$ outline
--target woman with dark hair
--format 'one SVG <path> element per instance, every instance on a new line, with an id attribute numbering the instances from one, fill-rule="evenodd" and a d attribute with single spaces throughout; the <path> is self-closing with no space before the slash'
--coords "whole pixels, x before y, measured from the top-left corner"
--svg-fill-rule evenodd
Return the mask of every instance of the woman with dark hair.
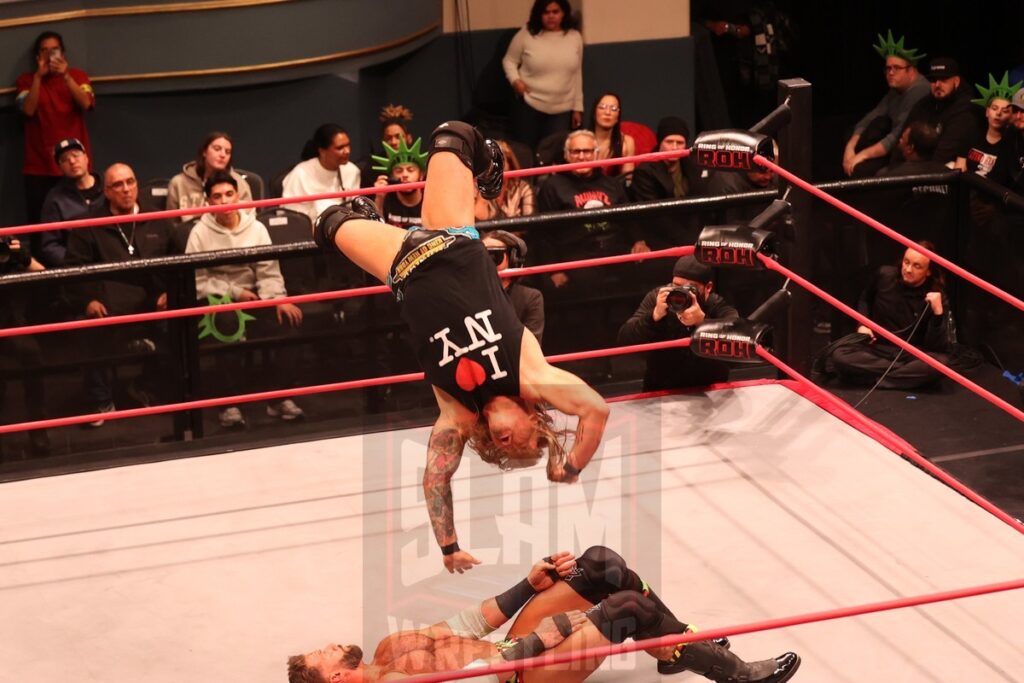
<path id="1" fill-rule="evenodd" d="M 233 143 L 229 134 L 219 131 L 214 131 L 207 134 L 199 146 L 195 160 L 187 162 L 182 168 L 182 172 L 173 177 L 168 186 L 167 209 L 191 208 L 203 206 L 207 203 L 203 184 L 215 174 L 221 172 L 228 172 L 236 180 L 238 201 L 250 201 L 252 197 L 251 190 L 245 178 L 232 169 Z M 196 216 L 181 216 L 182 221 L 192 220 Z"/>
<path id="2" fill-rule="evenodd" d="M 528 23 L 514 36 L 502 61 L 506 75 L 515 92 L 511 113 L 512 137 L 535 148 L 539 140 L 557 131 L 579 127 L 582 122 L 583 100 L 582 70 L 583 42 L 581 34 L 572 26 L 571 8 L 567 0 L 535 0 Z"/>
<path id="3" fill-rule="evenodd" d="M 596 143 L 595 160 L 635 155 L 636 150 L 634 137 L 621 133 L 621 118 L 622 112 L 621 101 L 617 93 L 607 92 L 595 100 L 590 112 L 588 127 L 595 132 Z M 617 166 L 611 166 L 603 168 L 605 175 L 612 176 L 623 175 L 630 179 L 636 164 L 629 163 Z"/>
<path id="4" fill-rule="evenodd" d="M 297 197 L 356 189 L 360 187 L 361 171 L 350 159 L 351 143 L 348 133 L 339 124 L 327 123 L 317 128 L 312 138 L 305 143 L 302 154 L 302 161 L 294 167 L 283 180 L 282 197 Z M 311 222 L 315 222 L 320 212 L 338 203 L 337 199 L 323 199 L 286 205 L 286 207 L 304 213 L 310 217 Z"/>
<path id="5" fill-rule="evenodd" d="M 16 104 L 25 117 L 23 173 L 24 177 L 27 219 L 31 224 L 39 221 L 41 208 L 47 193 L 63 176 L 55 158 L 55 149 L 58 142 L 70 138 L 82 141 L 87 156 L 92 157 L 84 113 L 95 107 L 95 96 L 88 75 L 82 70 L 70 67 L 61 34 L 51 31 L 40 33 L 34 43 L 32 57 L 33 70 L 21 74 L 16 81 Z"/>

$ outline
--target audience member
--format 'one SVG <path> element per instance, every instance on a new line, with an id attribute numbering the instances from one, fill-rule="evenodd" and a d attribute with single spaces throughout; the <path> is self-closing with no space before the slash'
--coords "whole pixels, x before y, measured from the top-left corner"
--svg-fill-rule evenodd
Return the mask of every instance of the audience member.
<path id="1" fill-rule="evenodd" d="M 943 274 L 927 257 L 909 247 L 903 255 L 900 267 L 883 266 L 858 301 L 858 311 L 883 328 L 919 348 L 944 364 L 948 364 L 950 352 L 955 341 L 949 303 L 945 296 Z M 924 362 L 875 334 L 869 327 L 859 326 L 857 338 L 836 345 L 830 357 L 834 369 L 844 382 L 885 388 L 906 390 L 919 388 L 938 382 L 940 374 Z M 934 251 L 934 245 L 923 239 L 919 245 Z"/>
<path id="2" fill-rule="evenodd" d="M 134 221 L 105 226 L 71 230 L 64 264 L 74 266 L 119 262 L 170 255 L 173 251 L 170 226 L 164 221 Z M 117 274 L 116 279 L 103 280 L 91 279 L 68 285 L 68 297 L 73 307 L 89 318 L 95 318 L 167 309 L 167 296 L 163 278 L 156 273 L 145 269 Z M 106 170 L 103 177 L 105 202 L 91 207 L 88 217 L 128 216 L 139 213 L 137 180 L 132 168 L 122 163 L 115 163 Z M 114 411 L 113 369 L 109 367 L 88 367 L 85 376 L 86 395 L 98 413 Z M 154 360 L 144 364 L 143 373 L 131 392 L 141 403 L 146 403 L 159 384 Z M 120 342 L 122 335 L 132 334 L 132 328 L 124 325 L 94 330 L 93 348 L 113 348 L 111 334 Z M 151 338 L 133 339 L 128 345 L 135 350 L 156 351 L 156 345 Z M 101 418 L 89 424 L 93 427 L 101 427 L 105 421 Z"/>
<path id="3" fill-rule="evenodd" d="M 475 216 L 478 221 L 526 216 L 532 215 L 535 210 L 535 197 L 533 187 L 523 178 L 506 176 L 499 196 L 491 200 L 486 199 L 478 195 L 476 199 L 475 210 Z M 506 174 L 511 170 L 518 170 L 522 167 L 512 148 L 505 141 L 499 140 L 498 143 L 504 154 L 504 167 Z"/>
<path id="4" fill-rule="evenodd" d="M 930 93 L 916 102 L 907 118 L 907 125 L 921 120 L 936 128 L 939 137 L 932 159 L 941 164 L 950 164 L 959 157 L 963 157 L 978 135 L 977 119 L 971 106 L 969 89 L 962 87 L 959 65 L 954 59 L 938 57 L 931 60 L 925 77 L 930 83 Z M 902 159 L 899 146 L 893 152 L 892 164 L 898 164 Z"/>
<path id="5" fill-rule="evenodd" d="M 1011 103 L 1012 111 L 1013 112 L 1012 121 L 1013 125 L 1020 131 L 1024 132 L 1024 88 L 1014 93 Z"/>
<path id="6" fill-rule="evenodd" d="M 89 77 L 84 71 L 69 66 L 63 39 L 60 34 L 46 30 L 36 38 L 33 51 L 34 71 L 21 74 L 16 81 L 16 104 L 25 117 L 23 173 L 24 177 L 27 219 L 31 224 L 39 221 L 41 207 L 48 192 L 63 175 L 53 156 L 55 145 L 63 139 L 74 138 L 82 141 L 85 153 L 89 155 L 89 140 L 83 113 L 95 107 L 95 97 Z"/>
<path id="7" fill-rule="evenodd" d="M 904 129 L 899 139 L 897 147 L 900 158 L 904 160 L 881 170 L 879 175 L 890 176 L 923 174 L 941 172 L 947 170 L 944 164 L 934 158 L 935 151 L 938 147 L 940 136 L 937 127 L 924 120 L 916 120 L 908 124 Z"/>
<path id="8" fill-rule="evenodd" d="M 723 196 L 741 193 L 778 189 L 779 181 L 775 173 L 768 168 L 758 167 L 758 170 L 744 172 L 722 171 L 715 171 L 712 175 L 707 187 L 707 194 L 714 196 Z M 759 213 L 763 206 L 754 205 L 746 207 L 737 207 L 727 210 L 726 214 L 729 221 L 748 219 Z M 779 162 L 779 150 L 776 142 L 775 147 L 776 162 Z"/>
<path id="9" fill-rule="evenodd" d="M 591 109 L 588 124 L 589 128 L 595 132 L 596 146 L 595 160 L 633 156 L 636 152 L 635 140 L 631 135 L 622 133 L 621 128 L 622 107 L 620 98 L 616 93 L 606 92 L 595 101 Z M 628 163 L 603 168 L 604 175 L 615 176 L 623 175 L 630 180 L 636 164 Z"/>
<path id="10" fill-rule="evenodd" d="M 539 343 L 542 343 L 545 321 L 543 294 L 538 290 L 521 283 L 521 278 L 502 278 L 502 285 L 511 302 L 517 318 L 533 333 Z M 527 245 L 520 237 L 503 230 L 492 230 L 483 235 L 482 240 L 495 264 L 499 273 L 509 268 L 520 268 L 526 264 Z"/>
<path id="11" fill-rule="evenodd" d="M 219 131 L 214 131 L 207 134 L 198 149 L 196 159 L 188 162 L 182 168 L 182 172 L 174 176 L 169 183 L 166 209 L 178 209 L 205 206 L 204 183 L 215 174 L 228 171 L 235 179 L 238 187 L 238 201 L 252 201 L 251 190 L 245 178 L 232 169 L 233 142 L 229 134 Z M 193 220 L 195 215 L 181 217 L 182 222 Z"/>
<path id="12" fill-rule="evenodd" d="M 302 155 L 303 160 L 292 169 L 283 180 L 282 198 L 297 197 L 356 189 L 360 187 L 360 172 L 358 167 L 350 161 L 351 143 L 348 133 L 339 125 L 327 123 L 317 128 L 312 139 L 305 144 Z M 313 224 L 323 210 L 338 203 L 338 199 L 321 199 L 290 204 L 285 207 L 307 214 Z"/>
<path id="13" fill-rule="evenodd" d="M 642 163 L 637 166 L 630 189 L 633 199 L 639 202 L 678 199 L 698 194 L 701 185 L 700 172 L 692 160 L 688 157 Z M 639 233 L 639 239 L 632 244 L 631 253 L 639 253 L 693 243 L 699 231 L 699 216 L 693 215 L 662 215 L 643 220 Z M 657 129 L 658 151 L 663 152 L 682 150 L 688 148 L 690 133 L 686 120 L 675 116 L 668 116 L 659 121 Z"/>
<path id="14" fill-rule="evenodd" d="M 734 319 L 739 317 L 736 309 L 717 293 L 713 292 L 712 269 L 696 260 L 693 256 L 684 256 L 677 260 L 673 268 L 670 284 L 654 288 L 648 292 L 637 309 L 618 331 L 618 344 L 628 345 L 687 338 L 691 336 L 694 328 L 706 320 Z M 642 391 L 653 391 L 690 386 L 703 386 L 728 380 L 728 367 L 725 363 L 700 358 L 694 355 L 687 346 L 648 353 Z"/>
<path id="15" fill-rule="evenodd" d="M 44 364 L 42 350 L 35 335 L 20 335 L 0 339 L 0 355 L 10 359 L 25 373 L 22 378 L 24 397 L 23 405 L 26 419 L 33 421 L 46 419 L 45 388 L 40 370 Z M 0 251 L 0 277 L 10 274 L 44 270 L 43 266 L 31 256 L 18 237 L 1 237 L 3 247 Z M 0 329 L 29 325 L 25 310 L 30 304 L 33 292 L 7 287 L 0 305 Z M 50 444 L 46 429 L 28 431 L 29 454 L 36 456 L 49 455 Z M 5 424 L 20 421 L 6 414 L 6 380 L 0 372 L 0 416 Z M 5 452 L 4 437 L 0 435 L 0 462 L 13 458 L 13 452 Z"/>
<path id="16" fill-rule="evenodd" d="M 63 178 L 47 194 L 41 210 L 41 221 L 46 222 L 58 222 L 76 219 L 85 215 L 93 205 L 104 202 L 102 179 L 97 174 L 89 170 L 90 162 L 83 143 L 75 138 L 67 138 L 57 143 L 54 149 L 54 157 L 63 174 Z M 34 252 L 39 261 L 48 268 L 63 267 L 69 233 L 66 229 L 38 233 L 38 244 Z"/>
<path id="17" fill-rule="evenodd" d="M 1020 82 L 1014 86 L 1008 85 L 1008 74 L 1004 74 L 1002 81 L 998 82 L 989 73 L 989 88 L 975 85 L 981 96 L 971 101 L 985 108 L 986 128 L 983 134 L 979 134 L 965 156 L 957 160 L 957 166 L 963 170 L 982 176 L 1007 187 L 1011 186 L 1015 171 L 1019 166 L 1019 159 L 1014 156 L 1018 153 L 1016 129 L 1006 130 L 1012 115 L 1011 99 L 1021 88 Z"/>
<path id="18" fill-rule="evenodd" d="M 392 184 L 416 183 L 423 179 L 425 173 L 428 154 L 420 151 L 422 141 L 418 138 L 410 148 L 404 138 L 400 138 L 398 148 L 392 148 L 388 143 L 384 143 L 386 156 L 372 156 L 375 163 L 373 170 L 381 172 L 374 183 L 376 187 L 382 188 Z M 397 227 L 408 228 L 422 225 L 421 213 L 423 198 L 423 188 L 416 188 L 377 194 L 376 201 L 378 209 L 385 222 Z"/>
<path id="19" fill-rule="evenodd" d="M 373 162 L 372 155 L 386 156 L 386 151 L 382 145 L 387 144 L 393 149 L 398 149 L 401 140 L 405 141 L 406 145 L 412 145 L 414 139 L 409 130 L 409 125 L 414 117 L 412 111 L 403 105 L 389 104 L 382 107 L 378 117 L 381 124 L 381 132 L 379 140 L 371 145 L 371 155 L 364 158 L 357 163 L 361 174 L 361 183 L 363 187 L 373 186 L 377 177 L 372 168 Z"/>
<path id="20" fill-rule="evenodd" d="M 288 295 L 277 259 L 252 263 L 226 264 L 196 270 L 196 292 L 202 303 L 208 303 L 211 297 L 230 297 L 231 301 L 252 301 L 283 298 Z M 233 210 L 223 212 L 203 214 L 189 236 L 185 252 L 189 253 L 266 246 L 272 243 L 267 228 L 258 220 L 253 210 Z M 273 309 L 259 308 L 245 311 L 255 319 L 246 321 L 246 339 L 253 339 L 283 331 L 287 334 L 301 326 L 304 317 L 301 309 L 291 303 L 283 303 Z M 239 202 L 237 178 L 225 171 L 218 171 L 205 181 L 205 200 L 211 207 Z M 267 381 L 273 389 L 290 385 L 297 355 L 293 343 L 288 343 L 280 350 L 274 362 L 268 363 Z M 220 368 L 218 383 L 220 389 L 228 393 L 247 389 L 240 380 L 244 376 L 238 356 L 232 355 Z M 304 416 L 302 409 L 291 399 L 269 401 L 266 409 L 267 415 L 290 421 Z M 244 425 L 246 420 L 237 405 L 221 409 L 219 416 L 220 425 L 228 428 Z M 232 311 L 215 315 L 215 324 L 238 325 L 236 313 Z"/>
<path id="21" fill-rule="evenodd" d="M 858 122 L 845 147 L 843 158 L 843 169 L 846 175 L 852 177 L 865 177 L 873 175 L 884 166 L 897 141 L 912 107 L 929 92 L 929 84 L 916 68 L 917 62 L 926 55 L 917 55 L 917 50 L 904 48 L 904 37 L 895 42 L 890 29 L 886 38 L 879 35 L 879 45 L 872 46 L 885 60 L 884 72 L 889 89 L 881 101 Z"/>
<path id="22" fill-rule="evenodd" d="M 583 101 L 583 79 L 582 75 L 583 41 L 581 34 L 574 28 L 569 0 L 534 0 L 527 24 L 514 36 L 502 61 L 505 73 L 515 93 L 511 114 L 512 138 L 535 148 L 542 138 L 559 131 L 578 127 L 582 123 Z"/>

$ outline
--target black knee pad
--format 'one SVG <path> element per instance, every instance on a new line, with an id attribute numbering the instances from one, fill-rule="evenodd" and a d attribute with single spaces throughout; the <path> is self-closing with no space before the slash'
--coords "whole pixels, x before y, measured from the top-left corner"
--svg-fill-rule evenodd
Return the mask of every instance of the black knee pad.
<path id="1" fill-rule="evenodd" d="M 604 546 L 593 546 L 580 555 L 576 561 L 578 572 L 566 577 L 566 582 L 582 597 L 595 605 L 611 594 L 623 589 L 639 590 L 639 585 L 627 585 L 628 568 L 624 559 L 616 552 Z"/>
<path id="2" fill-rule="evenodd" d="M 658 630 L 664 616 L 653 602 L 637 591 L 621 591 L 609 596 L 585 613 L 606 639 L 614 643 L 622 643 L 628 638 Z"/>
<path id="3" fill-rule="evenodd" d="M 482 171 L 483 162 L 478 162 L 484 147 L 484 141 L 481 135 L 472 125 L 459 121 L 449 121 L 439 125 L 432 133 L 430 139 L 429 153 L 430 157 L 440 152 L 450 152 L 456 155 L 469 170 L 475 176 Z"/>

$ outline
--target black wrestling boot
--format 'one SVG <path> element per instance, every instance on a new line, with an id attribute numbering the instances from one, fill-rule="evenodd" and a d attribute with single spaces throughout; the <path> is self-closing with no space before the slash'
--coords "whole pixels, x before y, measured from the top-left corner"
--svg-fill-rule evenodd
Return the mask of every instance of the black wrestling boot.
<path id="1" fill-rule="evenodd" d="M 747 663 L 724 647 L 713 641 L 699 641 L 683 645 L 681 653 L 668 662 L 659 662 L 659 673 L 666 674 L 690 671 L 700 674 L 717 683 L 782 683 L 789 680 L 800 666 L 800 657 L 791 651 L 775 658 Z"/>
<path id="2" fill-rule="evenodd" d="M 689 643 L 684 645 L 679 645 L 674 649 L 671 660 L 665 661 L 658 660 L 657 667 L 658 672 L 664 675 L 670 675 L 682 672 L 688 670 L 681 664 L 681 656 L 684 648 L 688 647 Z M 726 637 L 713 639 L 709 642 L 727 650 L 731 648 L 731 641 Z"/>
<path id="3" fill-rule="evenodd" d="M 475 177 L 480 195 L 486 199 L 493 199 L 499 196 L 502 189 L 504 173 L 504 155 L 499 145 L 494 140 L 486 139 L 484 145 L 487 151 L 487 157 L 486 168 L 477 173 Z"/>

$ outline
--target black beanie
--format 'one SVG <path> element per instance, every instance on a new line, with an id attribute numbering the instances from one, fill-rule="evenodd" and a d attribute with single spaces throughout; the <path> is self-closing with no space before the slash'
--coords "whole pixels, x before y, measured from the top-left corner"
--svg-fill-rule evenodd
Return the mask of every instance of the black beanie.
<path id="1" fill-rule="evenodd" d="M 689 280 L 706 284 L 712 280 L 712 268 L 697 261 L 693 254 L 679 258 L 676 262 L 673 269 L 673 277 L 679 277 Z"/>
<path id="2" fill-rule="evenodd" d="M 658 124 L 657 129 L 657 139 L 659 146 L 666 136 L 675 134 L 682 135 L 689 144 L 690 138 L 690 132 L 686 121 L 679 117 L 673 116 L 669 116 L 661 119 Z"/>

